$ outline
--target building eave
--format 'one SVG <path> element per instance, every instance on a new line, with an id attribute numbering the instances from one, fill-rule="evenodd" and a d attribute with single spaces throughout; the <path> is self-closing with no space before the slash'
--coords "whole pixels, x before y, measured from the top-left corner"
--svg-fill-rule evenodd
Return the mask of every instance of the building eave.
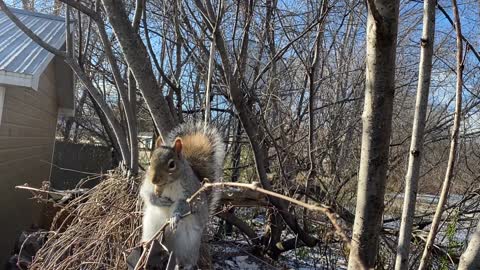
<path id="1" fill-rule="evenodd" d="M 35 77 L 34 75 L 11 72 L 3 70 L 0 70 L 0 85 L 13 86 L 18 86 L 30 88 L 37 90 L 38 90 L 39 78 L 39 76 Z"/>

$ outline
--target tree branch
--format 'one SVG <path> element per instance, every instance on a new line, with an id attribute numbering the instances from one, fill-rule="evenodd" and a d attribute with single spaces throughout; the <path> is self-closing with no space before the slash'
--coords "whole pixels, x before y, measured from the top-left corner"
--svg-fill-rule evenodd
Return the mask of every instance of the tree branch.
<path id="1" fill-rule="evenodd" d="M 478 52 L 475 48 L 466 38 L 462 33 L 461 37 L 465 42 L 469 48 L 473 53 L 477 59 L 479 62 L 480 60 L 480 56 Z M 444 15 L 451 25 L 455 28 L 455 25 L 453 20 L 452 19 L 443 7 L 437 2 L 437 6 L 439 9 Z"/>
<path id="2" fill-rule="evenodd" d="M 194 193 L 191 197 L 186 200 L 188 204 L 194 199 L 207 190 L 213 188 L 219 187 L 223 188 L 230 187 L 236 187 L 245 189 L 249 189 L 273 197 L 292 203 L 304 208 L 324 214 L 329 219 L 333 226 L 337 235 L 338 235 L 347 246 L 349 249 L 350 245 L 350 240 L 349 238 L 339 224 L 337 217 L 338 216 L 330 207 L 326 206 L 308 204 L 290 197 L 259 187 L 259 183 L 251 183 L 253 184 L 230 182 L 216 182 L 214 183 L 204 183 L 201 188 Z"/>
<path id="3" fill-rule="evenodd" d="M 152 117 L 161 135 L 164 136 L 170 132 L 176 125 L 172 114 L 171 113 L 153 72 L 151 62 L 144 44 L 138 33 L 134 31 L 133 27 L 130 23 L 122 2 L 113 0 L 104 0 L 102 1 L 106 14 L 114 32 L 119 42 L 122 52 L 129 67 L 134 75 Z"/>
<path id="4" fill-rule="evenodd" d="M 375 4 L 374 0 L 367 0 L 367 5 L 370 10 L 373 17 L 376 22 L 376 23 L 380 25 L 383 21 L 383 18 L 379 12 Z"/>
<path id="5" fill-rule="evenodd" d="M 101 18 L 99 14 L 94 10 L 82 4 L 81 1 L 69 0 L 58 0 L 69 6 L 70 6 L 80 11 L 88 16 L 94 20 L 97 21 L 101 20 Z"/>

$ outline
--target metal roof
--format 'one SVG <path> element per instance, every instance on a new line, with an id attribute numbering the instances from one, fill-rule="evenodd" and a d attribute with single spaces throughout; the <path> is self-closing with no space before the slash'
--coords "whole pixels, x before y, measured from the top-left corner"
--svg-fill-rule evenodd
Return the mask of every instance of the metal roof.
<path id="1" fill-rule="evenodd" d="M 39 77 L 53 57 L 53 55 L 34 42 L 24 33 L 0 10 L 0 83 L 29 87 L 37 89 Z M 24 24 L 43 40 L 58 49 L 65 43 L 65 19 L 61 17 L 49 15 L 17 9 L 9 8 Z"/>

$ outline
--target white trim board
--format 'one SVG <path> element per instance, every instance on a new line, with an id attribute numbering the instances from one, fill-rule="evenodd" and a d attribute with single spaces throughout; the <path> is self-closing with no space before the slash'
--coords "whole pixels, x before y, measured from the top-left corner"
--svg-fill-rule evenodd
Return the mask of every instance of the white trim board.
<path id="1" fill-rule="evenodd" d="M 5 97 L 5 87 L 1 86 L 0 87 L 0 126 L 2 121 L 2 116 L 4 107 Z"/>
<path id="2" fill-rule="evenodd" d="M 3 84 L 15 86 L 19 86 L 28 87 L 36 90 L 38 90 L 34 88 L 34 76 L 29 74 L 25 74 L 10 72 L 4 70 L 0 70 L 0 84 Z M 35 88 L 38 88 L 38 84 L 37 82 L 37 87 Z"/>

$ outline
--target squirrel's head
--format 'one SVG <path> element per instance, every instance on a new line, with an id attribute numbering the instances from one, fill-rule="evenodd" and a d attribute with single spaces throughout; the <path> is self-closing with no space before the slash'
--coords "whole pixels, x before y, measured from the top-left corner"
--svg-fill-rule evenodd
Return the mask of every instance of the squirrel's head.
<path id="1" fill-rule="evenodd" d="M 155 149 L 152 154 L 150 162 L 150 166 L 147 173 L 148 178 L 151 182 L 159 187 L 163 186 L 176 180 L 182 172 L 182 168 L 184 167 L 184 160 L 182 157 L 182 151 L 183 143 L 181 138 L 176 138 L 172 146 L 168 146 L 163 144 L 163 140 L 160 138 L 156 140 Z"/>

